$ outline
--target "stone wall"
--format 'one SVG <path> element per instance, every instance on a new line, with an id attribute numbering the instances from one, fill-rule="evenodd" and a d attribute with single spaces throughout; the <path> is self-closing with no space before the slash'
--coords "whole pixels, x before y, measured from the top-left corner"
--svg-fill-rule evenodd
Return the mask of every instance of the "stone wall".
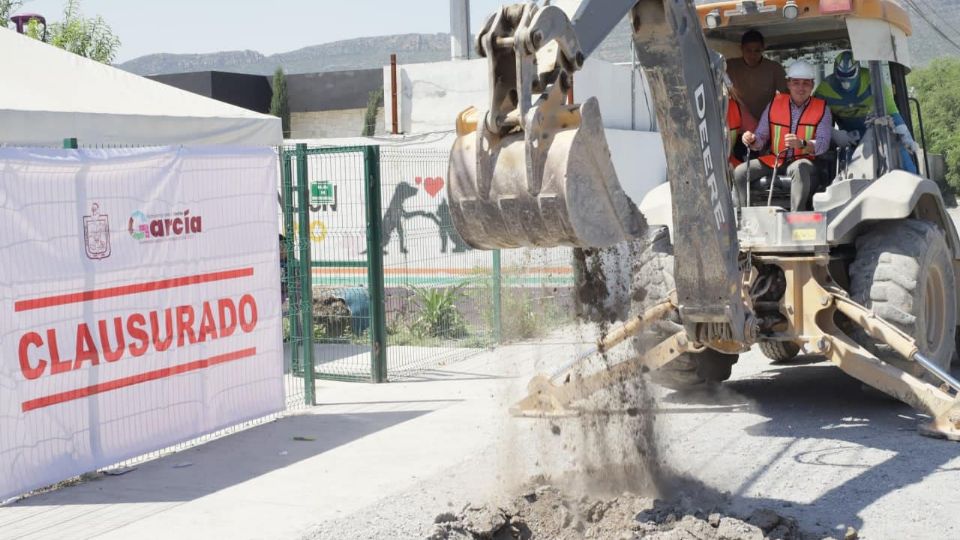
<path id="1" fill-rule="evenodd" d="M 366 108 L 303 112 L 291 112 L 291 138 L 298 139 L 356 137 L 361 136 Z M 377 120 L 375 124 L 377 135 L 384 134 L 384 110 L 382 106 L 378 111 Z"/>

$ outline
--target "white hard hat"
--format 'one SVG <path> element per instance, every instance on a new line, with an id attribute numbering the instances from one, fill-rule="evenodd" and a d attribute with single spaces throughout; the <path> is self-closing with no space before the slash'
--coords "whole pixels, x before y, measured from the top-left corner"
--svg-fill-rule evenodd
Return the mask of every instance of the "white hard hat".
<path id="1" fill-rule="evenodd" d="M 786 72 L 786 77 L 789 79 L 805 79 L 814 80 L 816 77 L 816 73 L 814 67 L 806 61 L 797 61 L 790 65 Z"/>

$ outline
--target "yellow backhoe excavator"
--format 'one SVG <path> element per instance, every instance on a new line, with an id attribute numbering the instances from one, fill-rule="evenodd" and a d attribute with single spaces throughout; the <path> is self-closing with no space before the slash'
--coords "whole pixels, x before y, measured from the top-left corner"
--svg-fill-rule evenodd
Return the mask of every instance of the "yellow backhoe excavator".
<path id="1" fill-rule="evenodd" d="M 772 359 L 787 359 L 802 349 L 824 356 L 848 374 L 930 415 L 932 421 L 920 427 L 923 434 L 960 440 L 959 382 L 948 371 L 956 348 L 958 236 L 934 181 L 901 170 L 900 142 L 894 135 L 881 91 L 876 92 L 866 134 L 856 147 L 834 149 L 816 161 L 823 182 L 808 211 L 790 212 L 776 197 L 788 178 L 772 175 L 742 205 L 734 203 L 725 120 L 724 55 L 736 51 L 741 34 L 752 27 L 764 32 L 769 50 L 782 58 L 821 59 L 826 52 L 847 49 L 871 68 L 873 88 L 880 88 L 886 71 L 906 109 L 904 77 L 910 62 L 905 38 L 911 31 L 907 14 L 894 0 L 745 0 L 696 5 L 690 0 L 584 0 L 573 11 L 531 3 L 504 6 L 485 22 L 476 46 L 489 65 L 490 99 L 485 110 L 469 109 L 459 116 L 449 170 L 451 211 L 456 228 L 465 241 L 477 249 L 572 246 L 632 267 L 631 306 L 626 321 L 599 341 L 598 351 L 627 340 L 644 344 L 635 357 L 593 375 L 566 377 L 581 359 L 574 359 L 552 374 L 535 377 L 515 411 L 522 414 L 562 414 L 576 409 L 576 403 L 615 380 L 651 369 L 670 387 L 715 383 L 728 378 L 737 356 L 756 344 Z M 634 50 L 649 83 L 666 157 L 668 181 L 634 202 L 620 184 L 638 179 L 617 178 L 604 135 L 600 104 L 593 97 L 580 104 L 565 103 L 572 76 L 624 16 L 632 23 Z M 618 249 L 630 243 L 640 250 Z"/>

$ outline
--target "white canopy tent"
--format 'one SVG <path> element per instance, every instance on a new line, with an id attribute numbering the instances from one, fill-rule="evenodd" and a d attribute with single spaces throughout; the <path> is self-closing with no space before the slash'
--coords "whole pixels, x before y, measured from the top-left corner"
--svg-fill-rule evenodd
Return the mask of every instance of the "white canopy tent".
<path id="1" fill-rule="evenodd" d="M 82 145 L 217 145 L 274 146 L 283 143 L 280 118 L 254 112 L 172 87 L 73 54 L 5 29 L 0 29 L 0 71 L 3 81 L 0 85 L 0 145 L 60 146 L 64 138 L 76 137 Z"/>

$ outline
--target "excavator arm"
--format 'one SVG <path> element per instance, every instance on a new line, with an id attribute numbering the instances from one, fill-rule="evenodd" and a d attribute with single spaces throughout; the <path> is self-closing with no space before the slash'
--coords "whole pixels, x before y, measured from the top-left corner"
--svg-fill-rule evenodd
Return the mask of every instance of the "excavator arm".
<path id="1" fill-rule="evenodd" d="M 488 60 L 491 100 L 487 111 L 466 110 L 458 120 L 458 137 L 451 153 L 450 186 L 451 211 L 456 228 L 465 241 L 477 249 L 567 246 L 599 248 L 642 238 L 647 228 L 635 202 L 624 193 L 611 161 L 597 99 L 591 97 L 581 104 L 565 103 L 573 75 L 589 55 L 625 16 L 630 18 L 636 54 L 648 78 L 667 160 L 667 176 L 673 196 L 675 273 L 679 312 L 689 335 L 697 341 L 744 341 L 751 327 L 742 296 L 735 220 L 727 167 L 722 60 L 706 46 L 692 1 L 648 0 L 584 0 L 571 21 L 559 7 L 522 4 L 504 6 L 487 21 L 477 38 L 479 54 Z"/>

